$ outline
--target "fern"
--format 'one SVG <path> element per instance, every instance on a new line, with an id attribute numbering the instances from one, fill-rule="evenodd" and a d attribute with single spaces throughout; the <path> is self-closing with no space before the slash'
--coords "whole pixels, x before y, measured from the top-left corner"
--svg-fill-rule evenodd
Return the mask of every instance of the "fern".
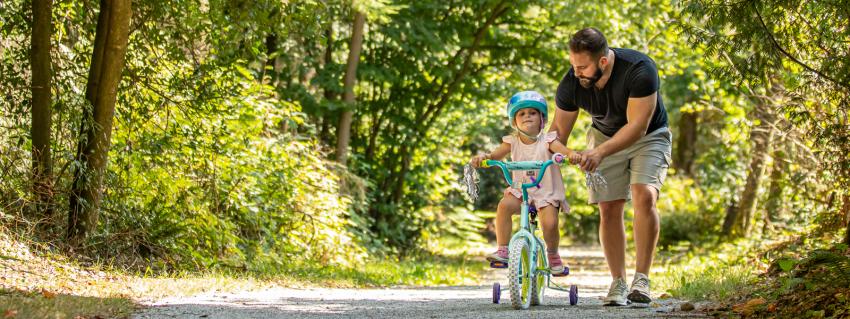
<path id="1" fill-rule="evenodd" d="M 809 256 L 802 260 L 801 264 L 798 269 L 803 273 L 808 272 L 816 268 L 820 268 L 826 271 L 825 273 L 816 273 L 814 277 L 825 282 L 829 282 L 835 285 L 845 286 L 850 285 L 850 256 L 845 255 L 827 250 L 816 250 L 811 252 Z"/>

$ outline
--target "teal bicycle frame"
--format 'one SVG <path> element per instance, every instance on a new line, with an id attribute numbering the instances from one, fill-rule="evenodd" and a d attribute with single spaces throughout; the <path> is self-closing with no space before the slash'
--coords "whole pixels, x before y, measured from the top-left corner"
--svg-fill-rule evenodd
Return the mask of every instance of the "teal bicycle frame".
<path id="1" fill-rule="evenodd" d="M 536 275 L 545 275 L 547 278 L 547 287 L 561 291 L 568 291 L 568 289 L 563 288 L 556 284 L 551 282 L 548 258 L 538 254 L 545 251 L 545 244 L 534 234 L 536 230 L 536 226 L 530 223 L 529 213 L 528 192 L 529 188 L 537 187 L 542 179 L 547 168 L 555 162 L 551 159 L 544 161 L 531 161 L 505 162 L 493 160 L 484 160 L 481 164 L 481 168 L 496 167 L 501 168 L 506 181 L 510 186 L 514 186 L 514 182 L 509 171 L 516 170 L 538 170 L 537 177 L 532 183 L 523 183 L 521 186 L 522 197 L 520 221 L 520 228 L 512 237 L 509 244 L 509 251 L 514 246 L 517 241 L 521 240 L 525 241 L 529 244 L 531 256 L 531 267 L 537 267 L 538 258 L 542 258 L 544 267 L 535 269 L 533 273 Z M 565 162 L 561 159 L 560 163 Z"/>

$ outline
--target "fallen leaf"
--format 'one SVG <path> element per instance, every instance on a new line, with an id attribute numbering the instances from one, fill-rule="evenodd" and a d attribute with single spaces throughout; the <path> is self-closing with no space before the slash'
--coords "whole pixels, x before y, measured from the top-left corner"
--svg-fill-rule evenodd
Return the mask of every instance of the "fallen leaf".
<path id="1" fill-rule="evenodd" d="M 767 311 L 770 312 L 775 312 L 777 308 L 776 304 L 774 303 L 770 303 L 772 304 L 768 305 Z"/>
<path id="2" fill-rule="evenodd" d="M 665 293 L 660 296 L 659 295 L 659 299 L 667 299 L 671 298 L 671 295 L 666 293 Z"/>
<path id="3" fill-rule="evenodd" d="M 56 293 L 48 291 L 49 290 L 42 289 L 41 293 L 43 296 L 44 297 L 48 299 L 54 298 L 56 295 Z"/>
<path id="4" fill-rule="evenodd" d="M 14 318 L 17 314 L 18 313 L 17 310 L 13 310 L 9 309 L 10 310 L 6 310 L 4 314 L 4 318 Z"/>
<path id="5" fill-rule="evenodd" d="M 734 306 L 733 309 L 734 312 L 743 314 L 747 316 L 751 315 L 758 309 L 756 308 L 766 303 L 765 299 L 761 298 L 757 298 L 749 300 L 745 303 L 739 304 Z"/>

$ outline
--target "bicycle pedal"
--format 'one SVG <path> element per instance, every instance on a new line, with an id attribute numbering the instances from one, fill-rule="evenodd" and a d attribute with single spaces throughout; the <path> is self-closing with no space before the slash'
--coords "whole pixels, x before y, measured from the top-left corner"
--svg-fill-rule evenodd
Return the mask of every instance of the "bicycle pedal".
<path id="1" fill-rule="evenodd" d="M 551 272 L 551 269 L 550 271 L 551 275 L 555 277 L 564 277 L 569 275 L 570 274 L 570 270 L 568 266 L 567 268 L 566 265 L 563 271 L 564 272 L 559 273 Z"/>
<path id="2" fill-rule="evenodd" d="M 507 263 L 495 261 L 491 261 L 493 262 L 490 262 L 490 267 L 493 268 L 506 268 L 508 267 Z"/>

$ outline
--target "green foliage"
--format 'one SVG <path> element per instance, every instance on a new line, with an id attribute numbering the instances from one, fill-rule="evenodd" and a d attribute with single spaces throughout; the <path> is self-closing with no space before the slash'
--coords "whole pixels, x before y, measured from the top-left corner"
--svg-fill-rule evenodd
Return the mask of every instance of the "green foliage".
<path id="1" fill-rule="evenodd" d="M 135 32 L 131 36 L 124 81 L 120 87 L 100 225 L 86 246 L 98 258 L 123 261 L 156 270 L 221 268 L 268 272 L 282 268 L 293 258 L 307 264 L 336 265 L 366 258 L 360 240 L 371 237 L 360 214 L 366 205 L 366 197 L 353 189 L 360 181 L 326 159 L 317 141 L 294 134 L 290 128 L 306 122 L 300 105 L 278 95 L 255 62 L 265 33 L 283 24 L 288 31 L 307 20 L 255 19 L 263 16 L 280 18 L 273 12 L 292 8 L 277 4 L 246 8 L 216 3 L 189 5 L 180 9 L 157 2 L 140 2 L 136 8 Z M 61 44 L 56 61 L 57 91 L 69 93 L 57 95 L 55 155 L 60 171 L 56 175 L 58 212 L 68 200 L 64 191 L 69 185 L 74 143 L 83 102 L 83 90 L 96 17 L 86 2 L 59 3 L 67 23 L 57 25 L 56 40 Z M 2 183 L 3 204 L 17 214 L 27 209 L 27 149 L 9 142 L 25 135 L 26 111 L 17 108 L 27 96 L 11 96 L 3 106 L 3 123 L 14 130 L 2 130 L 3 164 L 17 169 L 5 171 Z M 24 45 L 17 45 L 3 51 L 3 66 L 26 66 L 26 58 Z M 21 39 L 27 34 L 25 23 L 3 24 L 3 33 Z M 4 78 L 2 84 L 6 89 L 18 82 Z M 59 234 L 61 216 L 55 216 L 54 229 Z M 15 10 L 22 10 L 22 1 L 8 5 Z M 239 16 L 240 25 L 228 22 Z"/>
<path id="2" fill-rule="evenodd" d="M 722 57 L 727 62 L 712 69 L 716 76 L 736 83 L 749 94 L 759 96 L 770 90 L 776 95 L 786 95 L 775 103 L 781 115 L 790 125 L 779 122 L 789 136 L 799 136 L 800 165 L 804 171 L 820 171 L 811 187 L 828 186 L 818 190 L 814 197 L 827 198 L 829 193 L 847 196 L 850 171 L 848 140 L 850 129 L 847 122 L 850 82 L 850 55 L 846 49 L 849 32 L 845 25 L 835 21 L 848 21 L 847 2 L 729 1 L 712 2 L 688 1 L 683 4 L 683 15 L 686 19 L 680 24 L 693 44 L 704 46 L 707 55 Z M 838 228 L 823 215 L 835 214 L 835 208 L 818 207 L 818 222 L 826 231 Z"/>
<path id="3" fill-rule="evenodd" d="M 710 300 L 719 301 L 738 297 L 751 291 L 753 283 L 757 281 L 758 271 L 764 267 L 764 259 L 758 256 L 762 242 L 754 241 L 740 241 L 702 249 L 689 250 L 683 255 L 672 255 L 682 259 L 673 258 L 671 263 L 665 265 L 665 271 L 658 273 L 657 287 L 662 291 L 666 291 L 674 297 L 691 300 Z"/>
<path id="4" fill-rule="evenodd" d="M 846 245 L 840 244 L 829 249 L 818 249 L 807 252 L 803 258 L 797 259 L 785 256 L 777 258 L 773 262 L 774 273 L 781 281 L 786 293 L 792 293 L 795 288 L 800 284 L 808 285 L 811 289 L 811 285 L 827 283 L 831 286 L 840 287 L 845 287 L 850 286 L 850 256 L 847 255 L 848 250 Z"/>
<path id="5" fill-rule="evenodd" d="M 661 219 L 661 231 L 658 243 L 664 250 L 681 242 L 687 242 L 692 243 L 705 242 L 717 234 L 725 211 L 725 200 L 723 196 L 710 188 L 698 187 L 693 179 L 676 177 L 665 180 L 664 190 L 658 201 L 657 206 Z"/>
<path id="6" fill-rule="evenodd" d="M 230 116 L 186 119 L 175 115 L 166 134 L 154 131 L 154 136 L 139 135 L 134 137 L 116 136 L 116 148 L 126 152 L 116 156 L 115 167 L 121 169 L 110 175 L 112 185 L 124 185 L 104 205 L 108 213 L 102 235 L 107 242 L 117 234 L 132 234 L 135 240 L 126 242 L 134 246 L 110 245 L 108 249 L 126 254 L 137 249 L 176 264 L 196 265 L 200 268 L 222 266 L 242 268 L 263 267 L 267 264 L 282 265 L 288 260 L 298 258 L 335 263 L 359 259 L 359 252 L 347 230 L 349 226 L 347 215 L 355 211 L 351 205 L 364 205 L 347 197 L 340 197 L 340 180 L 330 164 L 315 153 L 315 144 L 265 132 L 265 127 L 276 127 L 281 117 L 272 104 L 241 100 L 234 101 Z M 164 145 L 184 145 L 178 148 L 164 147 L 130 149 L 130 145 L 147 137 Z M 205 129 L 202 123 L 213 124 Z M 190 126 L 189 121 L 201 120 Z"/>
<path id="7" fill-rule="evenodd" d="M 752 317 L 786 317 L 804 314 L 808 317 L 829 318 L 845 318 L 850 311 L 850 301 L 848 297 L 850 281 L 850 252 L 846 244 L 830 244 L 830 239 L 812 235 L 809 240 L 802 238 L 779 244 L 773 250 L 765 253 L 776 256 L 771 262 L 771 267 L 759 282 L 748 292 L 748 296 L 763 298 L 773 306 L 754 309 Z"/>
<path id="8" fill-rule="evenodd" d="M 703 259 L 688 266 L 669 267 L 663 277 L 661 287 L 670 287 L 667 291 L 677 298 L 693 300 L 723 300 L 734 296 L 738 296 L 751 284 L 755 277 L 752 267 L 748 264 L 735 261 L 731 262 L 722 262 L 715 260 L 707 260 Z"/>

